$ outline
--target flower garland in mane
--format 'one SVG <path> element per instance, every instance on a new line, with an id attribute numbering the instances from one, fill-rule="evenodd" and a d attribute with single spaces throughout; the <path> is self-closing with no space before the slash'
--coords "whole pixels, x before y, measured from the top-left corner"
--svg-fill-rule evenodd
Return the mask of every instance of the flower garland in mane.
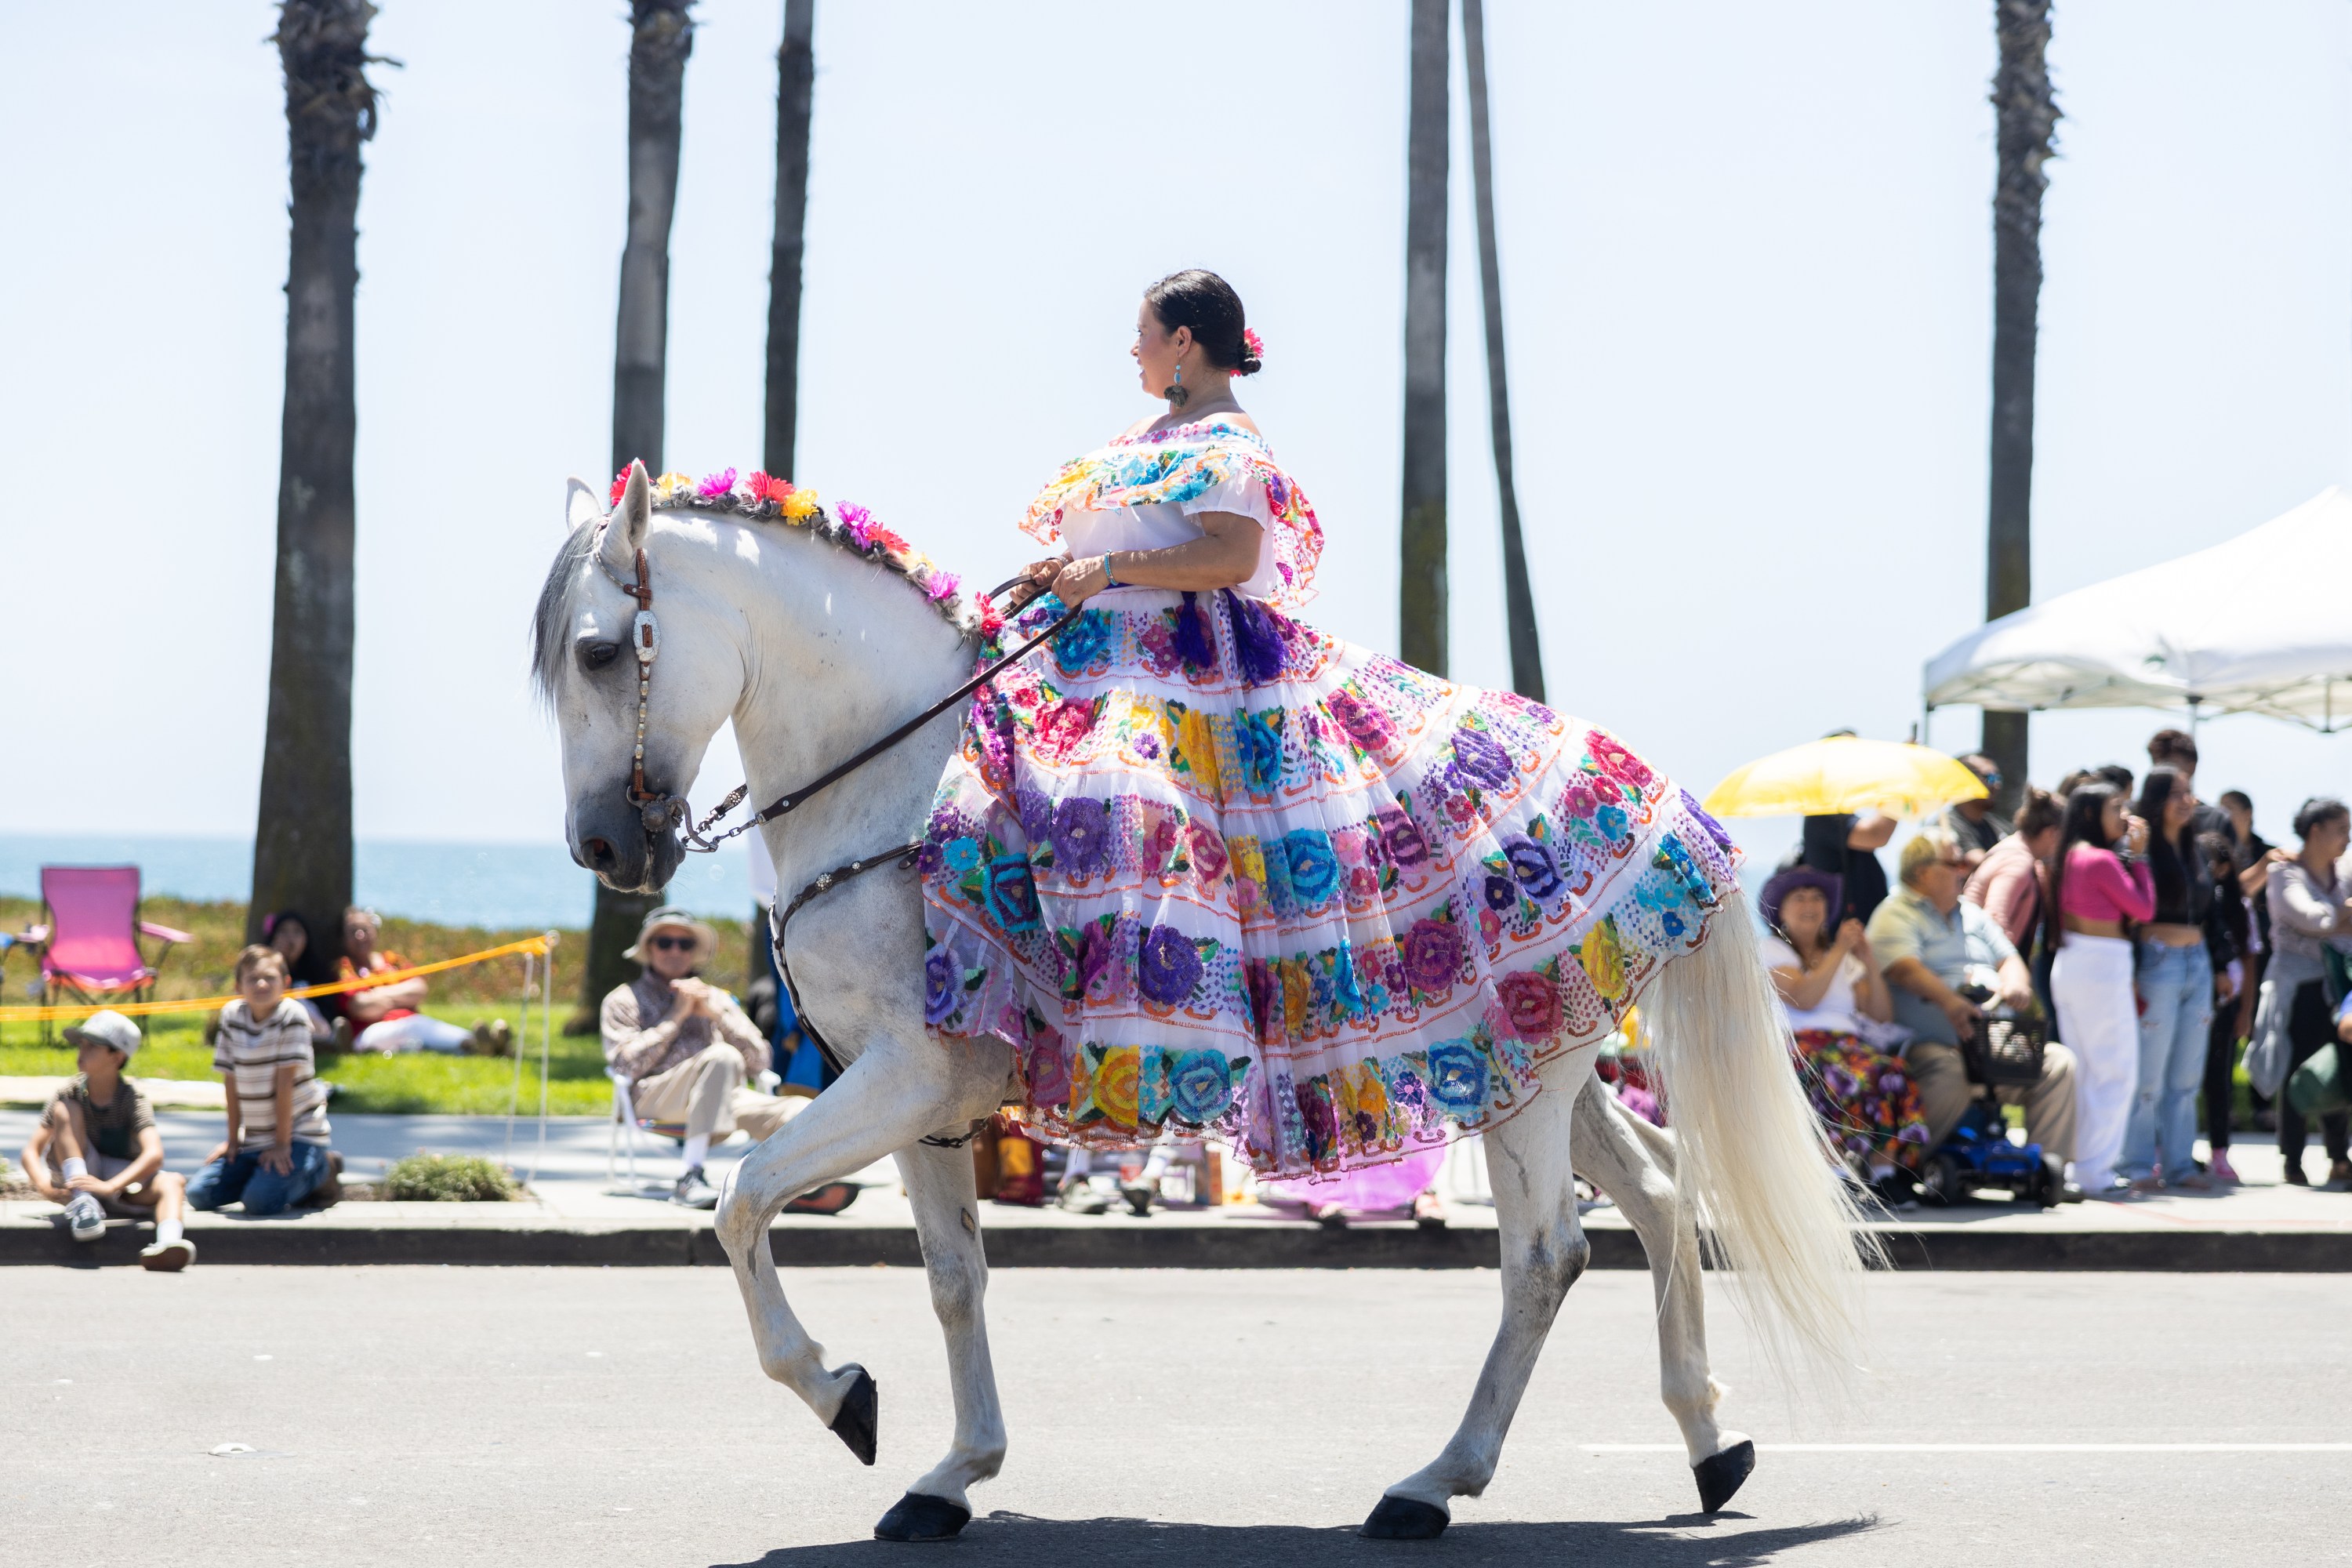
<path id="1" fill-rule="evenodd" d="M 730 467 L 698 480 L 684 473 L 667 472 L 652 481 L 653 510 L 716 512 L 755 521 L 782 521 L 881 566 L 910 582 L 950 625 L 966 636 L 991 634 L 1003 625 L 1002 614 L 984 600 L 967 601 L 961 596 L 961 575 L 943 568 L 897 532 L 872 518 L 867 509 L 854 502 L 840 502 L 828 513 L 815 492 L 756 470 L 741 480 Z M 607 505 L 617 505 L 626 487 L 626 469 L 613 480 Z"/>

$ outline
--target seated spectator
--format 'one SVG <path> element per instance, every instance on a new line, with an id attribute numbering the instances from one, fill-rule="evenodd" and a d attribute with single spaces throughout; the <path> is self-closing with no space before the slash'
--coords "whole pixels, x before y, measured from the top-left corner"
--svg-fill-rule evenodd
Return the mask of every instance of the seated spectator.
<path id="1" fill-rule="evenodd" d="M 338 1163 L 330 1153 L 325 1086 L 316 1079 L 310 1025 L 299 1004 L 284 996 L 288 976 L 283 958 L 274 948 L 255 944 L 243 949 L 236 963 L 238 997 L 222 1011 L 214 1066 L 225 1076 L 226 1137 L 188 1186 L 187 1202 L 198 1211 L 215 1210 L 241 1200 L 247 1215 L 277 1215 L 322 1191 L 332 1194 Z"/>
<path id="2" fill-rule="evenodd" d="M 428 987 L 424 976 L 347 993 L 343 999 L 343 1013 L 356 1031 L 355 1049 L 392 1055 L 407 1050 L 425 1050 L 443 1054 L 511 1055 L 511 1030 L 504 1018 L 494 1018 L 469 1031 L 419 1012 Z M 344 921 L 344 953 L 339 964 L 339 979 L 351 980 L 406 967 L 400 955 L 377 948 L 382 919 L 372 910 L 354 907 L 346 910 Z"/>
<path id="3" fill-rule="evenodd" d="M 1870 1047 L 1861 1037 L 1863 1018 L 1887 1025 L 1894 1016 L 1892 1000 L 1861 923 L 1847 919 L 1829 936 L 1829 912 L 1841 895 L 1834 879 L 1806 868 L 1780 872 L 1764 887 L 1758 903 L 1768 930 L 1761 950 L 1793 1035 L 1803 1085 L 1834 1146 L 1887 1199 L 1907 1197 L 1900 1186 L 1916 1175 L 1929 1140 L 1919 1097 L 1900 1059 Z"/>
<path id="4" fill-rule="evenodd" d="M 1965 864 L 1971 876 L 1987 853 L 2013 830 L 2011 823 L 1993 810 L 1993 802 L 2005 782 L 1996 762 L 1982 753 L 1973 753 L 1958 759 L 1976 775 L 1989 792 L 1986 797 L 1955 803 L 1945 812 L 1944 824 L 1961 847 Z"/>
<path id="5" fill-rule="evenodd" d="M 306 920 L 289 909 L 267 916 L 261 926 L 263 940 L 286 960 L 290 985 L 296 988 L 331 982 L 337 975 L 318 963 Z M 350 1021 L 340 1015 L 343 997 L 332 994 L 319 999 L 295 998 L 310 1020 L 315 1049 L 346 1051 L 352 1047 L 352 1035 Z"/>
<path id="6" fill-rule="evenodd" d="M 2029 784 L 2013 832 L 1992 846 L 1968 878 L 1962 897 L 1985 910 L 2020 953 L 2030 953 L 2041 926 L 2047 876 L 2047 863 L 2057 846 L 2062 818 L 2060 803 L 2049 794 Z"/>
<path id="7" fill-rule="evenodd" d="M 65 1030 L 66 1039 L 77 1047 L 78 1075 L 51 1099 L 19 1159 L 22 1171 L 43 1198 L 63 1205 L 71 1233 L 77 1241 L 94 1241 L 103 1234 L 105 1216 L 155 1219 L 156 1239 L 139 1254 L 143 1268 L 173 1272 L 194 1261 L 196 1248 L 184 1234 L 184 1180 L 163 1169 L 163 1149 L 149 1100 L 122 1073 L 141 1041 L 131 1019 L 109 1008 Z"/>
<path id="8" fill-rule="evenodd" d="M 683 1169 L 670 1201 L 685 1207 L 711 1208 L 719 1197 L 703 1174 L 709 1143 L 740 1126 L 756 1141 L 767 1138 L 809 1100 L 768 1096 L 747 1086 L 770 1066 L 769 1044 L 731 995 L 695 975 L 716 948 L 716 931 L 681 909 L 663 906 L 646 914 L 635 944 L 624 954 L 644 967 L 635 982 L 617 987 L 604 999 L 601 1016 L 604 1053 L 610 1068 L 629 1086 L 633 1110 L 642 1119 L 684 1123 Z"/>
<path id="9" fill-rule="evenodd" d="M 1962 858 L 1957 842 L 1941 827 L 1928 827 L 1905 845 L 1899 862 L 1900 885 L 1870 922 L 1866 933 L 1892 992 L 1895 1019 L 1916 1036 L 1903 1058 L 1919 1093 L 1932 1150 L 1956 1126 L 1974 1094 L 1958 1046 L 1972 1037 L 1981 1016 L 1979 1006 L 1958 994 L 1959 985 L 1985 984 L 2006 1007 L 2034 1006 L 2030 976 L 2013 944 L 1984 910 L 1960 898 Z M 2033 1085 L 1998 1090 L 2002 1102 L 2024 1104 L 2028 1138 L 2062 1162 L 2073 1158 L 2076 1118 L 2073 1057 L 2054 1041 L 2045 1048 L 2042 1076 Z"/>

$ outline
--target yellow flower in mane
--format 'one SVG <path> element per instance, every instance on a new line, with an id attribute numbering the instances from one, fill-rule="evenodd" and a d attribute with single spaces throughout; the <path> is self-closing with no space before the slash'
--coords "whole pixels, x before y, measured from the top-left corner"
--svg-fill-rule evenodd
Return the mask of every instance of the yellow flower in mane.
<path id="1" fill-rule="evenodd" d="M 692 493 L 695 481 L 688 475 L 674 470 L 663 474 L 653 481 L 655 499 L 658 500 L 667 500 L 682 493 Z"/>
<path id="2" fill-rule="evenodd" d="M 806 523 L 818 511 L 818 493 L 811 489 L 796 489 L 782 501 L 782 515 L 786 521 L 795 523 Z"/>

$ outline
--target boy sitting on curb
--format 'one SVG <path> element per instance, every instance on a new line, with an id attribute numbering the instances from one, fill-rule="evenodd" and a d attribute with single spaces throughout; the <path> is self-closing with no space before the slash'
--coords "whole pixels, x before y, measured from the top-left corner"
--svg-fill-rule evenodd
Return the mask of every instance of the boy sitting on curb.
<path id="1" fill-rule="evenodd" d="M 140 1254 L 144 1268 L 174 1272 L 194 1260 L 196 1247 L 183 1235 L 184 1181 L 163 1168 L 163 1149 L 147 1096 L 121 1074 L 141 1040 L 137 1027 L 128 1016 L 109 1008 L 65 1030 L 66 1038 L 78 1047 L 79 1075 L 51 1100 L 19 1160 L 23 1171 L 43 1198 L 64 1205 L 68 1226 L 76 1241 L 95 1241 L 103 1234 L 105 1215 L 156 1219 L 156 1239 Z"/>
<path id="2" fill-rule="evenodd" d="M 289 973 L 283 955 L 271 947 L 255 944 L 241 951 L 235 968 L 239 997 L 222 1010 L 214 1066 L 225 1076 L 227 1137 L 187 1186 L 188 1205 L 206 1212 L 242 1200 L 247 1215 L 278 1215 L 335 1182 L 325 1108 L 327 1089 L 315 1077 L 310 1026 L 300 1003 L 285 997 Z"/>

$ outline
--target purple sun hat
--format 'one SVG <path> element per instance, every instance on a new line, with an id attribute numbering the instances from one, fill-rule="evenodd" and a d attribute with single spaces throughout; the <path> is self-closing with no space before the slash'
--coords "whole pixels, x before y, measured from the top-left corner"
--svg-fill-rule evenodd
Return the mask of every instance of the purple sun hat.
<path id="1" fill-rule="evenodd" d="M 1834 931 L 1842 910 L 1843 877 L 1800 865 L 1779 871 L 1766 883 L 1759 897 L 1759 910 L 1768 929 L 1778 934 L 1781 930 L 1780 918 L 1782 902 L 1790 893 L 1807 887 L 1821 890 L 1827 903 L 1827 929 Z"/>

